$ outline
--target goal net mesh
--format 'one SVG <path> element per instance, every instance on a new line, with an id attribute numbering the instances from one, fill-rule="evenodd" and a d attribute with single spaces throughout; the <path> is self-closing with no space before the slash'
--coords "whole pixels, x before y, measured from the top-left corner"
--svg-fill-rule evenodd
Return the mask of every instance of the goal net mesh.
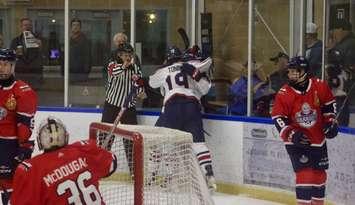
<path id="1" fill-rule="evenodd" d="M 132 125 L 120 125 L 115 129 L 111 138 L 108 134 L 112 128 L 112 124 L 100 123 L 92 123 L 90 126 L 90 138 L 96 139 L 98 144 L 113 152 L 116 156 L 118 161 L 118 167 L 114 174 L 100 182 L 100 190 L 107 205 L 143 205 L 141 204 L 150 205 L 212 205 L 213 203 L 203 175 L 198 164 L 192 149 L 192 134 L 176 130 L 159 127 Z"/>

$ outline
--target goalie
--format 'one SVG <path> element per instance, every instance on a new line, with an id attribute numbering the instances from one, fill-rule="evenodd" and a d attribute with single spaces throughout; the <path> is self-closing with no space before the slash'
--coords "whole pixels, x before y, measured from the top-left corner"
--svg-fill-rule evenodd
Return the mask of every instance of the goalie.
<path id="1" fill-rule="evenodd" d="M 164 99 L 162 113 L 156 123 L 156 126 L 171 128 L 189 132 L 193 135 L 193 149 L 196 155 L 201 168 L 205 175 L 208 187 L 213 190 L 217 189 L 212 168 L 212 162 L 210 152 L 205 143 L 205 139 L 203 131 L 200 97 L 208 93 L 211 86 L 210 82 L 206 74 L 212 63 L 212 59 L 208 58 L 202 61 L 191 58 L 191 53 L 187 53 L 187 55 L 183 55 L 177 47 L 173 46 L 168 49 L 166 56 L 166 64 L 149 77 L 149 85 L 153 88 L 161 88 L 164 93 Z M 187 63 L 184 57 L 188 57 Z"/>
<path id="2" fill-rule="evenodd" d="M 14 190 L 11 199 L 11 204 L 16 205 L 25 204 L 29 205 L 48 204 L 104 204 L 103 200 L 98 188 L 98 181 L 102 178 L 111 175 L 115 170 L 117 166 L 117 161 L 115 155 L 97 146 L 95 140 L 77 142 L 73 144 L 68 144 L 69 135 L 64 124 L 58 119 L 54 117 L 49 117 L 40 124 L 38 130 L 37 141 L 39 148 L 45 152 L 29 160 L 24 161 L 17 167 L 14 178 Z"/>

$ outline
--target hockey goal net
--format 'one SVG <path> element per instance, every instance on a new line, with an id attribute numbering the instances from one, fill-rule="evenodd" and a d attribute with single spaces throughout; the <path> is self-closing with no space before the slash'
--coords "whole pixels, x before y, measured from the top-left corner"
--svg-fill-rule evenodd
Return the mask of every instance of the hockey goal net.
<path id="1" fill-rule="evenodd" d="M 192 150 L 192 137 L 190 133 L 183 132 L 171 129 L 158 127 L 131 125 L 119 125 L 114 131 L 109 143 L 104 143 L 107 135 L 110 131 L 113 125 L 104 123 L 92 123 L 90 126 L 90 138 L 95 139 L 99 145 L 109 145 L 105 148 L 116 154 L 118 161 L 118 167 L 114 174 L 100 182 L 100 190 L 107 205 L 167 205 L 210 205 L 214 204 L 212 200 L 204 178 Z"/>

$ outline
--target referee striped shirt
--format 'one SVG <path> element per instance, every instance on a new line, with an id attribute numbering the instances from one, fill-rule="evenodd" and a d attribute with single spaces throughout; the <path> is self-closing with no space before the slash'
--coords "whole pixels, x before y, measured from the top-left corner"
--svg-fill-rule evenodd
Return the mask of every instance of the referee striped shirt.
<path id="1" fill-rule="evenodd" d="M 105 100 L 110 104 L 119 107 L 123 107 L 124 102 L 126 97 L 131 91 L 133 87 L 132 75 L 136 75 L 141 76 L 141 71 L 139 67 L 135 64 L 130 66 L 127 68 L 123 68 L 123 64 L 116 63 L 116 61 L 111 61 L 113 62 L 110 62 L 107 68 L 108 74 L 108 85 L 106 91 L 106 96 Z M 129 107 L 134 107 L 135 103 L 130 103 Z"/>

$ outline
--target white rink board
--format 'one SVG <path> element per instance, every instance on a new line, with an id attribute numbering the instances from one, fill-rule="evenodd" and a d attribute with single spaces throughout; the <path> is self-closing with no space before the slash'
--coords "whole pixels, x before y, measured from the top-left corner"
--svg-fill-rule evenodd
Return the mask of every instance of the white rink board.
<path id="1" fill-rule="evenodd" d="M 294 182 L 293 175 L 290 162 L 283 146 L 273 125 L 260 123 L 249 123 L 237 121 L 216 120 L 204 119 L 205 130 L 212 136 L 206 136 L 206 140 L 212 152 L 215 173 L 217 181 L 232 184 L 254 184 L 261 185 L 265 187 L 280 188 L 291 190 Z M 330 164 L 327 192 L 327 198 L 338 204 L 351 205 L 355 200 L 355 136 L 341 133 L 338 137 L 329 141 L 328 145 Z M 36 115 L 36 125 L 48 115 L 53 115 L 58 117 L 64 121 L 71 135 L 70 142 L 83 139 L 87 139 L 90 122 L 101 120 L 101 113 L 65 112 L 55 112 L 39 111 Z M 139 124 L 152 125 L 156 122 L 157 116 L 142 115 L 138 117 Z"/>

